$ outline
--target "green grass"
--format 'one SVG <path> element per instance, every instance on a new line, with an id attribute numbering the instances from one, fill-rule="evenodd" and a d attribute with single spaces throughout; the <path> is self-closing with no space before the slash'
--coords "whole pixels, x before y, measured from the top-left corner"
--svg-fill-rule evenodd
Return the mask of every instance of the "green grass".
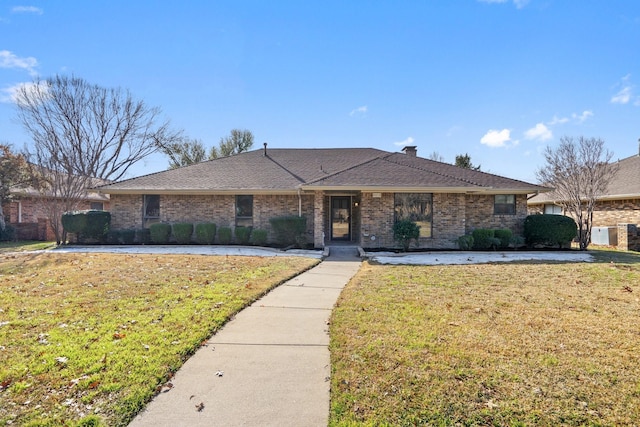
<path id="1" fill-rule="evenodd" d="M 46 252 L 35 254 L 0 254 L 0 425 L 54 426 L 63 425 L 126 425 L 163 386 L 188 357 L 192 354 L 235 313 L 275 286 L 319 261 L 302 258 L 271 258 L 90 254 L 59 254 Z"/>
<path id="2" fill-rule="evenodd" d="M 55 242 L 31 241 L 20 241 L 16 242 L 0 242 L 0 253 L 13 252 L 21 252 L 41 250 L 51 249 L 56 247 Z"/>
<path id="3" fill-rule="evenodd" d="M 596 263 L 532 263 L 444 266 L 393 266 L 365 265 L 343 292 L 331 320 L 331 351 L 332 365 L 330 426 L 369 425 L 413 426 L 418 425 L 455 426 L 487 425 L 506 426 L 565 425 L 640 425 L 640 254 L 630 252 L 596 251 Z"/>

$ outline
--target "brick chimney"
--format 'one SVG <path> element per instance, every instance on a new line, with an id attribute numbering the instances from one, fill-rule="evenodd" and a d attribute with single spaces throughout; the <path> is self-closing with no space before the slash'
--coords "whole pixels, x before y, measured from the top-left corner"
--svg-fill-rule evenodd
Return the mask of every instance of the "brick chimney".
<path id="1" fill-rule="evenodd" d="M 406 146 L 404 147 L 403 147 L 402 151 L 404 151 L 406 155 L 412 156 L 415 157 L 417 156 L 417 146 Z"/>

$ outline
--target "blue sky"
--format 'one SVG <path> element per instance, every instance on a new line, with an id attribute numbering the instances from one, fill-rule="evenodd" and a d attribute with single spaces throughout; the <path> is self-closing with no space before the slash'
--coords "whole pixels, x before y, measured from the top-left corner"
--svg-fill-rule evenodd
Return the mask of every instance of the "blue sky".
<path id="1" fill-rule="evenodd" d="M 266 142 L 273 148 L 369 147 L 398 152 L 404 144 L 418 146 L 418 154 L 426 158 L 435 151 L 452 164 L 456 154 L 466 153 L 486 171 L 535 183 L 535 170 L 544 163 L 540 152 L 564 136 L 602 137 L 617 159 L 637 154 L 640 135 L 640 2 L 636 0 L 591 1 L 541 0 L 357 1 L 106 1 L 0 1 L 0 140 L 21 148 L 30 141 L 16 121 L 11 95 L 17 85 L 56 74 L 72 74 L 104 87 L 123 87 L 151 106 L 158 106 L 174 126 L 212 147 L 233 128 L 250 129 L 256 137 L 254 149 Z M 131 176 L 167 169 L 168 162 L 163 155 L 155 155 L 131 170 Z"/>

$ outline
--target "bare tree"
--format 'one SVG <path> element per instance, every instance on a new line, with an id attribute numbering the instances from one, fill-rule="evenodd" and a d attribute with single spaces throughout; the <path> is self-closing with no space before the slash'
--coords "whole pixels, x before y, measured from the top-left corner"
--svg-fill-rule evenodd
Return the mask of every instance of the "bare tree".
<path id="1" fill-rule="evenodd" d="M 252 147 L 254 140 L 253 134 L 248 130 L 233 129 L 227 137 L 221 139 L 218 148 L 212 147 L 210 154 L 210 158 L 213 159 L 232 155 L 247 151 Z"/>
<path id="2" fill-rule="evenodd" d="M 6 227 L 5 219 L 2 205 L 7 202 L 11 201 L 12 197 L 12 190 L 18 187 L 24 186 L 29 184 L 30 180 L 28 165 L 23 154 L 13 152 L 10 145 L 6 144 L 0 144 L 0 234 L 1 236 Z"/>
<path id="3" fill-rule="evenodd" d="M 160 150 L 169 157 L 169 169 L 173 169 L 207 160 L 206 150 L 202 142 L 198 139 L 180 138 L 180 139 L 160 146 Z"/>
<path id="4" fill-rule="evenodd" d="M 579 232 L 579 245 L 581 250 L 586 250 L 590 242 L 593 219 L 593 212 L 597 201 L 600 196 L 604 195 L 611 180 L 618 170 L 617 164 L 610 163 L 613 153 L 605 149 L 603 140 L 598 138 L 587 138 L 580 136 L 577 140 L 566 136 L 561 138 L 559 146 L 554 149 L 548 146 L 544 152 L 546 164 L 537 171 L 537 178 L 544 185 L 554 187 L 555 203 L 561 206 L 574 217 L 577 223 Z"/>
<path id="5" fill-rule="evenodd" d="M 166 144 L 181 137 L 181 133 L 170 131 L 168 122 L 159 120 L 160 109 L 148 107 L 143 101 L 135 100 L 128 91 L 118 88 L 103 88 L 76 77 L 57 76 L 44 80 L 37 80 L 31 85 L 23 85 L 16 97 L 17 117 L 33 140 L 32 161 L 39 167 L 40 175 L 48 185 L 42 186 L 42 194 L 52 208 L 72 210 L 84 195 L 84 191 L 90 184 L 89 179 L 117 180 L 123 177 L 131 166 L 157 150 L 161 143 Z M 52 216 L 51 221 L 55 231 L 57 224 Z M 62 240 L 62 236 L 56 233 L 56 240 Z M 57 212 L 56 218 L 63 212 Z"/>
<path id="6" fill-rule="evenodd" d="M 445 158 L 437 151 L 434 151 L 429 155 L 428 159 L 431 160 L 441 162 L 445 162 Z"/>

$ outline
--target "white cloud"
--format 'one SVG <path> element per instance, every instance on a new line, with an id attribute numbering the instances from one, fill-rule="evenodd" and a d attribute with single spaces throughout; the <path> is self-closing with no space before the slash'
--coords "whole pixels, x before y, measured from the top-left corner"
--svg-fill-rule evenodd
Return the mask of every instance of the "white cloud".
<path id="1" fill-rule="evenodd" d="M 620 87 L 619 91 L 611 97 L 610 102 L 616 104 L 627 104 L 632 100 L 633 96 L 633 92 L 634 86 L 630 83 L 630 79 L 631 75 L 627 73 L 616 86 Z"/>
<path id="2" fill-rule="evenodd" d="M 15 13 L 32 13 L 36 14 L 41 15 L 44 13 L 43 9 L 33 6 L 16 6 L 12 8 L 12 12 Z"/>
<path id="3" fill-rule="evenodd" d="M 405 146 L 413 144 L 414 140 L 414 138 L 410 136 L 408 138 L 402 141 L 394 142 L 393 144 L 397 146 Z"/>
<path id="4" fill-rule="evenodd" d="M 17 68 L 26 70 L 29 74 L 33 76 L 37 75 L 35 68 L 38 64 L 36 58 L 32 57 L 26 57 L 22 58 L 17 56 L 13 53 L 7 50 L 0 50 L 0 68 Z"/>
<path id="5" fill-rule="evenodd" d="M 48 92 L 48 87 L 46 83 L 42 82 L 38 84 L 31 82 L 24 83 L 20 83 L 0 90 L 0 102 L 7 103 L 20 103 L 20 93 L 23 87 L 25 91 L 38 94 L 43 97 L 46 97 Z"/>
<path id="6" fill-rule="evenodd" d="M 485 145 L 494 148 L 506 147 L 511 140 L 510 135 L 510 129 L 504 129 L 502 130 L 490 130 L 481 138 L 480 142 Z"/>
<path id="7" fill-rule="evenodd" d="M 531 140 L 535 140 L 544 141 L 552 139 L 553 135 L 551 130 L 550 130 L 542 123 L 538 123 L 532 128 L 527 130 L 524 135 L 526 139 Z"/>
<path id="8" fill-rule="evenodd" d="M 575 113 L 572 114 L 572 118 L 576 120 L 581 123 L 582 123 L 594 115 L 593 112 L 589 110 L 585 110 L 579 115 Z"/>
<path id="9" fill-rule="evenodd" d="M 553 119 L 547 123 L 548 125 L 553 126 L 559 124 L 563 124 L 568 122 L 569 120 L 569 118 L 565 117 L 560 118 L 555 115 L 554 115 Z"/>
<path id="10" fill-rule="evenodd" d="M 365 105 L 366 106 L 361 106 L 353 110 L 348 114 L 353 117 L 355 116 L 359 116 L 364 117 L 368 111 L 368 107 Z"/>

